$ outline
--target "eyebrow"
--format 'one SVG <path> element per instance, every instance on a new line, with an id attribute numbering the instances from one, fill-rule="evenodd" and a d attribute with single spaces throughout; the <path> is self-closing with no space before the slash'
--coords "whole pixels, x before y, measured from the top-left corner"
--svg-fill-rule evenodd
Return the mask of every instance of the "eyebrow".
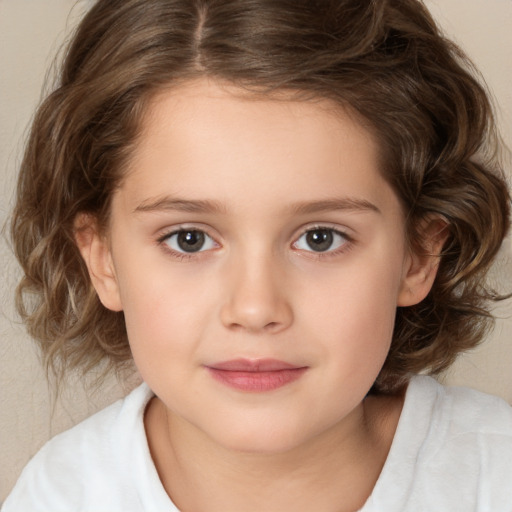
<path id="1" fill-rule="evenodd" d="M 225 213 L 226 209 L 220 202 L 209 200 L 189 200 L 172 197 L 162 197 L 160 198 L 146 200 L 141 203 L 134 209 L 134 213 L 143 212 L 174 211 L 178 211 L 192 213 Z M 372 203 L 364 199 L 352 198 L 331 198 L 322 200 L 301 202 L 291 205 L 289 209 L 290 213 L 300 215 L 330 211 L 338 211 L 343 210 L 357 212 L 370 212 L 381 213 L 378 207 Z"/>
<path id="2" fill-rule="evenodd" d="M 179 211 L 193 213 L 224 213 L 225 209 L 219 202 L 210 200 L 187 200 L 179 198 L 167 197 L 145 200 L 134 209 L 134 213 L 141 212 L 175 211 Z"/>
<path id="3" fill-rule="evenodd" d="M 343 210 L 357 212 L 370 212 L 381 213 L 378 207 L 372 203 L 364 199 L 354 198 L 330 198 L 325 200 L 313 201 L 309 202 L 309 201 L 302 202 L 292 205 L 290 209 L 292 213 L 299 214 L 307 214 L 331 211 L 336 211 Z"/>

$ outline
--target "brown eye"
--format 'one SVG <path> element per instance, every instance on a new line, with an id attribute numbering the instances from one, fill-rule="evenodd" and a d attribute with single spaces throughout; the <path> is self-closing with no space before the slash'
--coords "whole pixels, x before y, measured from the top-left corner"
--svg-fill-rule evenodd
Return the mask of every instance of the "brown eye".
<path id="1" fill-rule="evenodd" d="M 314 228 L 303 233 L 293 245 L 293 247 L 301 250 L 318 253 L 336 250 L 344 245 L 349 241 L 347 236 L 337 230 L 329 228 Z"/>
<path id="2" fill-rule="evenodd" d="M 203 247 L 205 239 L 204 233 L 197 231 L 182 231 L 177 234 L 177 243 L 180 249 L 186 252 L 195 252 L 199 251 Z"/>
<path id="3" fill-rule="evenodd" d="M 181 229 L 183 230 L 176 231 L 161 239 L 161 243 L 165 243 L 169 248 L 177 252 L 184 253 L 194 253 L 212 249 L 217 245 L 212 238 L 202 231 L 191 229 Z"/>
<path id="4" fill-rule="evenodd" d="M 330 249 L 333 243 L 333 234 L 331 230 L 320 229 L 311 231 L 306 233 L 306 242 L 309 247 L 314 251 L 319 252 L 324 252 Z"/>

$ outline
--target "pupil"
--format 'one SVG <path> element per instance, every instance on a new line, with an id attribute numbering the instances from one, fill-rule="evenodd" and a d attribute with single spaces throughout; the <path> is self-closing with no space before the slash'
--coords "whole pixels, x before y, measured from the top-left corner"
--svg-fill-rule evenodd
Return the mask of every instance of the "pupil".
<path id="1" fill-rule="evenodd" d="M 315 251 L 319 252 L 323 252 L 327 250 L 332 246 L 333 240 L 333 235 L 331 231 L 327 230 L 315 230 L 307 233 L 306 238 L 309 247 Z"/>
<path id="2" fill-rule="evenodd" d="M 184 231 L 179 233 L 177 241 L 178 245 L 183 251 L 188 252 L 196 252 L 200 250 L 204 244 L 204 233 L 197 231 Z"/>

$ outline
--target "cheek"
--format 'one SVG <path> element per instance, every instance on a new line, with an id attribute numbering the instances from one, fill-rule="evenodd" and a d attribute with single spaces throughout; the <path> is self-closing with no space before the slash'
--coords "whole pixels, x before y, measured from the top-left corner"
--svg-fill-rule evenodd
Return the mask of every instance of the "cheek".
<path id="1" fill-rule="evenodd" d="M 317 290 L 322 289 L 323 293 L 312 293 L 308 301 L 303 303 L 304 313 L 310 320 L 309 330 L 322 336 L 326 344 L 326 348 L 339 356 L 332 358 L 332 363 L 343 367 L 350 372 L 365 366 L 379 370 L 388 352 L 392 336 L 396 311 L 396 302 L 401 280 L 401 266 L 396 263 L 399 259 L 389 253 L 381 253 L 379 258 L 360 258 L 351 265 L 341 268 L 335 273 L 316 280 Z M 309 308 L 309 314 L 305 313 Z"/>
<path id="2" fill-rule="evenodd" d="M 153 359 L 156 365 L 160 357 L 171 351 L 176 358 L 180 353 L 193 347 L 200 335 L 202 324 L 206 317 L 205 303 L 208 299 L 204 290 L 198 289 L 198 283 L 187 276 L 187 272 L 173 272 L 169 265 L 153 262 L 144 262 L 144 258 L 137 258 L 136 261 L 125 260 L 119 265 L 117 274 L 120 284 L 120 292 L 130 346 L 136 363 L 140 360 Z"/>

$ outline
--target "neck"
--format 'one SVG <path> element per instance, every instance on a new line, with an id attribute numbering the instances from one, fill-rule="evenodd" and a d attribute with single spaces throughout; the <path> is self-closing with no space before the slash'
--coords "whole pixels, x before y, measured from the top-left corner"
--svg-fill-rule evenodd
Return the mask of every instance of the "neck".
<path id="1" fill-rule="evenodd" d="M 145 423 L 151 453 L 164 487 L 179 510 L 199 510 L 209 512 L 232 510 L 257 511 L 330 511 L 334 512 L 355 511 L 362 507 L 373 489 L 387 457 L 401 409 L 402 399 L 397 397 L 373 397 L 367 399 L 339 424 L 318 436 L 292 449 L 279 453 L 240 452 L 223 447 L 181 418 L 172 416 L 159 399 L 153 399 L 146 412 Z"/>

